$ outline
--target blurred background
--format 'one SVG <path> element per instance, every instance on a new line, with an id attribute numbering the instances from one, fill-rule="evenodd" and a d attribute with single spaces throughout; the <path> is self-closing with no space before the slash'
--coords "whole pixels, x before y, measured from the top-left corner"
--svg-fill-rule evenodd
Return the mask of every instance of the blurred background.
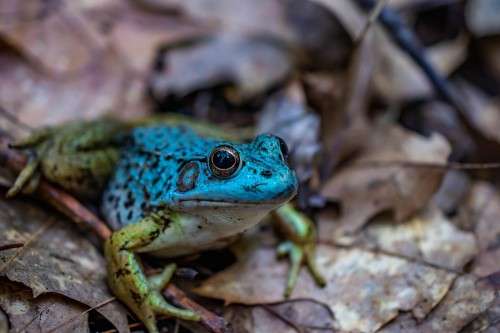
<path id="1" fill-rule="evenodd" d="M 295 298 L 310 301 L 265 305 L 281 301 L 280 290 L 286 263 L 276 263 L 271 245 L 276 241 L 265 229 L 256 237 L 264 241 L 252 254 L 229 259 L 220 253 L 197 264 L 205 280 L 194 293 L 230 303 L 241 303 L 253 306 L 216 306 L 237 332 L 378 332 L 499 332 L 498 274 L 500 267 L 500 195 L 498 191 L 500 151 L 500 0 L 232 0 L 81 0 L 0 0 L 0 128 L 11 137 L 22 137 L 35 128 L 108 115 L 128 119 L 173 111 L 247 133 L 271 132 L 282 137 L 289 145 L 292 163 L 302 183 L 296 205 L 316 221 L 319 232 L 319 262 L 329 280 L 328 288 L 318 291 L 304 272 Z M 0 306 L 17 328 L 28 327 L 29 319 L 14 316 L 6 300 L 13 291 L 0 290 Z M 94 331 L 108 327 L 95 318 Z M 264 291 L 250 291 L 264 283 Z M 0 230 L 10 230 L 7 222 Z"/>

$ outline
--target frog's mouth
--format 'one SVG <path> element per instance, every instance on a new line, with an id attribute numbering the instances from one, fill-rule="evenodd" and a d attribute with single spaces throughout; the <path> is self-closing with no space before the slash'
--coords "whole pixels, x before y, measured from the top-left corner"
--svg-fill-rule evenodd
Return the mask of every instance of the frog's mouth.
<path id="1" fill-rule="evenodd" d="M 277 200 L 261 202 L 240 201 L 220 200 L 198 199 L 187 199 L 179 201 L 179 207 L 185 208 L 208 207 L 222 207 L 226 208 L 235 207 L 239 207 L 243 208 L 246 207 L 251 208 L 268 209 L 272 209 L 284 204 L 290 200 Z"/>

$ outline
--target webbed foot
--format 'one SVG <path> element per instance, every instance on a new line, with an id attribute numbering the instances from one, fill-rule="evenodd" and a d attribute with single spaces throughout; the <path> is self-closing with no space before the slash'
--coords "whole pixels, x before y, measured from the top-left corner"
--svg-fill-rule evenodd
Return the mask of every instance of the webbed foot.
<path id="1" fill-rule="evenodd" d="M 155 315 L 158 314 L 185 320 L 196 321 L 202 319 L 199 315 L 192 311 L 175 307 L 167 302 L 162 295 L 162 291 L 170 281 L 176 269 L 176 264 L 171 264 L 166 266 L 162 273 L 148 277 L 148 286 L 145 288 L 150 290 L 145 296 L 139 311 L 135 314 L 141 318 L 148 331 L 152 333 L 157 332 L 157 329 Z"/>
<path id="2" fill-rule="evenodd" d="M 283 257 L 288 256 L 290 263 L 290 267 L 284 295 L 286 299 L 290 296 L 296 284 L 300 271 L 301 266 L 305 264 L 318 286 L 323 287 L 326 285 L 326 281 L 317 267 L 315 259 L 315 254 L 316 236 L 314 224 L 307 216 L 299 212 L 290 204 L 286 204 L 278 209 L 273 213 L 277 221 L 278 228 L 284 236 L 286 240 L 279 244 L 277 248 L 277 253 L 278 257 Z"/>

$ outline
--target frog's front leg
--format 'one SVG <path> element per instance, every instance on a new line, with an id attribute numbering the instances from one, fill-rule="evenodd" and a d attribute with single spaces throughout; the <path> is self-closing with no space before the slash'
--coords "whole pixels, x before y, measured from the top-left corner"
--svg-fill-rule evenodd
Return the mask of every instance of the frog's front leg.
<path id="1" fill-rule="evenodd" d="M 297 281 L 302 263 L 306 265 L 317 284 L 322 287 L 326 285 L 326 281 L 318 269 L 315 260 L 315 256 L 316 234 L 313 222 L 306 216 L 298 211 L 290 204 L 286 204 L 273 212 L 276 222 L 277 227 L 286 240 L 279 244 L 277 250 L 278 257 L 288 256 L 290 260 L 290 266 L 287 283 L 284 296 L 289 297 Z"/>
<path id="2" fill-rule="evenodd" d="M 11 197 L 22 191 L 29 192 L 35 188 L 40 175 L 78 196 L 88 198 L 97 198 L 108 178 L 114 169 L 119 156 L 119 141 L 129 129 L 128 124 L 107 118 L 93 121 L 69 123 L 54 127 L 43 128 L 36 131 L 25 139 L 10 144 L 11 148 L 30 150 L 30 157 L 28 163 L 18 176 L 13 186 L 9 190 L 6 196 Z"/>
<path id="3" fill-rule="evenodd" d="M 177 308 L 167 303 L 160 292 L 169 281 L 175 270 L 175 265 L 168 265 L 162 273 L 148 278 L 144 274 L 140 259 L 134 251 L 149 244 L 168 227 L 170 218 L 164 210 L 147 216 L 137 223 L 129 225 L 114 233 L 105 243 L 105 255 L 108 262 L 108 282 L 115 295 L 129 307 L 145 325 L 149 332 L 157 332 L 155 314 L 162 314 L 186 320 L 200 320 L 199 315 L 189 310 Z"/>

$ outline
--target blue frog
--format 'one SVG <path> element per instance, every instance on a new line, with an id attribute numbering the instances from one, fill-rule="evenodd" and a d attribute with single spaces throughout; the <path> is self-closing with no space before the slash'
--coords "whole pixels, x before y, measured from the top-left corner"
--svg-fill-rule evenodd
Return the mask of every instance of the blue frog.
<path id="1" fill-rule="evenodd" d="M 157 332 L 155 314 L 162 314 L 188 320 L 200 320 L 199 315 L 189 310 L 174 307 L 163 298 L 161 291 L 171 278 L 176 268 L 175 264 L 168 265 L 160 274 L 148 277 L 144 273 L 138 253 L 146 252 L 160 257 L 174 257 L 197 253 L 204 250 L 227 245 L 236 236 L 260 221 L 272 210 L 287 238 L 278 248 L 278 254 L 291 256 L 292 265 L 285 294 L 289 295 L 295 283 L 302 263 L 306 263 L 318 284 L 324 285 L 324 281 L 314 264 L 313 256 L 315 239 L 312 224 L 306 217 L 285 204 L 296 195 L 298 184 L 295 173 L 287 162 L 287 148 L 282 139 L 272 135 L 260 135 L 247 144 L 224 139 L 224 131 L 215 132 L 205 126 L 194 125 L 191 121 L 166 121 L 143 124 L 126 123 L 110 119 L 102 119 L 96 121 L 73 123 L 41 130 L 13 146 L 20 148 L 31 148 L 36 152 L 7 195 L 12 196 L 24 189 L 36 187 L 37 173 L 79 196 L 89 198 L 101 198 L 101 212 L 115 231 L 104 246 L 110 288 L 144 323 L 150 332 Z"/>

